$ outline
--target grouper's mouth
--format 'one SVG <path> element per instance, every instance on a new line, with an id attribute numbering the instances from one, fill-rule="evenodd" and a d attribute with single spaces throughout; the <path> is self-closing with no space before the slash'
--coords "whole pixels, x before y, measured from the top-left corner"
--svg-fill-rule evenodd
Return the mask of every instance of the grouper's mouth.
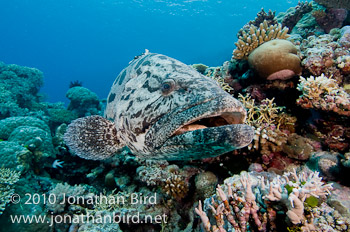
<path id="1" fill-rule="evenodd" d="M 189 132 L 202 129 L 218 127 L 227 125 L 244 123 L 243 122 L 245 116 L 245 112 L 233 111 L 231 112 L 217 112 L 214 114 L 208 116 L 206 115 L 201 116 L 193 119 L 188 122 L 182 126 L 176 129 L 172 135 L 169 138 Z"/>

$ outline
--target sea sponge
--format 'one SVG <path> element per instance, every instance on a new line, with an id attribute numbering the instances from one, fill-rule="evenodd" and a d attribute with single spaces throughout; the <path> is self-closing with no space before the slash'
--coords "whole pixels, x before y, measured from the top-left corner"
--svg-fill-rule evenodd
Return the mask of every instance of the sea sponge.
<path id="1" fill-rule="evenodd" d="M 248 58 L 248 62 L 251 68 L 255 70 L 260 77 L 269 80 L 273 80 L 278 79 L 285 80 L 290 78 L 296 75 L 300 75 L 302 70 L 299 57 L 297 55 L 297 48 L 290 42 L 286 40 L 276 39 L 264 43 L 257 48 L 250 54 Z"/>

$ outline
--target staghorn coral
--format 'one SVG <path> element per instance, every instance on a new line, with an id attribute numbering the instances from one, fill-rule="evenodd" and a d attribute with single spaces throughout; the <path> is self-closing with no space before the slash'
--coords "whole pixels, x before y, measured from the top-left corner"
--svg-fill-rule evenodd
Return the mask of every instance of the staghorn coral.
<path id="1" fill-rule="evenodd" d="M 14 187 L 13 185 L 19 180 L 21 173 L 22 172 L 17 171 L 7 168 L 0 168 L 0 215 L 2 214 L 5 209 L 6 205 L 10 202 L 10 198 L 13 193 L 14 195 Z"/>
<path id="2" fill-rule="evenodd" d="M 291 172 L 286 173 L 282 176 L 265 172 L 259 173 L 251 172 L 249 173 L 243 172 L 239 175 L 235 175 L 225 180 L 223 186 L 218 186 L 216 195 L 204 201 L 204 208 L 200 202 L 198 208 L 194 209 L 201 218 L 205 231 L 229 231 L 233 229 L 236 231 L 286 231 L 285 223 L 279 224 L 276 216 L 277 211 L 284 212 L 284 218 L 293 224 L 303 228 L 313 230 L 312 224 L 318 221 L 313 218 L 305 217 L 310 213 L 311 209 L 317 210 L 326 197 L 332 189 L 332 185 L 323 183 L 317 172 L 300 172 L 299 174 L 294 170 Z"/>
<path id="3" fill-rule="evenodd" d="M 343 115 L 350 116 L 350 97 L 348 93 L 340 86 L 339 86 L 335 80 L 327 77 L 323 74 L 317 77 L 311 76 L 308 78 L 300 77 L 300 82 L 297 87 L 298 90 L 302 92 L 302 93 L 296 103 L 300 105 L 304 108 L 314 108 L 326 111 L 332 111 L 338 114 Z"/>
<path id="4" fill-rule="evenodd" d="M 275 39 L 286 39 L 290 35 L 287 35 L 288 31 L 287 27 L 282 28 L 281 24 L 277 24 L 269 25 L 265 19 L 258 27 L 251 25 L 248 32 L 242 31 L 242 35 L 240 35 L 238 41 L 234 44 L 238 47 L 233 51 L 233 55 L 232 59 L 247 59 L 248 55 L 257 47 L 265 42 Z"/>

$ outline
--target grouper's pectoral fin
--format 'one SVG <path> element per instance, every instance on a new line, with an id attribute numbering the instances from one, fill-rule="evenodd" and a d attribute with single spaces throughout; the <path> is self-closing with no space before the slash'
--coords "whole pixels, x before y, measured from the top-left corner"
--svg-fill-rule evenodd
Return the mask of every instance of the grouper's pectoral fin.
<path id="1" fill-rule="evenodd" d="M 118 153 L 122 152 L 125 146 L 121 141 L 119 137 L 116 129 L 114 123 L 100 116 L 96 115 L 77 119 L 71 122 L 67 129 L 66 133 L 64 135 L 64 140 L 66 144 L 69 148 L 72 153 L 77 155 L 82 158 L 93 160 L 101 160 L 106 159 Z"/>
<path id="2" fill-rule="evenodd" d="M 234 124 L 232 125 L 228 125 L 211 128 L 200 129 L 187 132 L 183 134 L 174 136 L 167 140 L 163 146 L 158 151 L 164 159 L 171 160 L 177 160 L 200 159 L 217 156 L 234 150 L 242 148 L 250 144 L 255 134 L 253 128 L 244 124 Z"/>

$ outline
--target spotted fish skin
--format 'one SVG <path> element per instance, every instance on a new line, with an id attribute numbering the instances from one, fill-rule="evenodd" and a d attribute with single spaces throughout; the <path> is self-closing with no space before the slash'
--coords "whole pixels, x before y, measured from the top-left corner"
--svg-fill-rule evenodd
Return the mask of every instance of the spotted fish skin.
<path id="1" fill-rule="evenodd" d="M 84 158 L 91 159 L 104 159 L 113 155 L 118 151 L 124 151 L 125 149 L 142 158 L 153 159 L 180 160 L 197 159 L 216 156 L 248 145 L 253 139 L 254 131 L 250 126 L 243 124 L 246 117 L 246 111 L 241 103 L 219 87 L 215 81 L 201 74 L 191 67 L 172 58 L 160 54 L 146 53 L 130 62 L 129 66 L 122 70 L 114 82 L 108 95 L 104 118 L 100 116 L 93 116 L 73 121 L 69 126 L 65 136 L 65 140 L 72 152 Z M 191 131 L 186 131 L 182 134 L 177 134 L 178 130 L 183 128 L 201 119 L 213 118 L 214 116 L 229 122 L 219 126 L 212 126 Z M 103 144 L 106 138 L 112 138 L 108 142 L 108 149 L 104 148 Z M 94 134 L 92 127 L 90 122 L 97 126 Z M 115 126 L 115 128 L 111 128 L 111 124 Z M 107 125 L 101 127 L 97 125 Z"/>
<path id="2" fill-rule="evenodd" d="M 245 111 L 241 103 L 220 88 L 215 81 L 202 75 L 191 67 L 169 57 L 159 54 L 146 54 L 131 62 L 129 66 L 122 71 L 116 79 L 112 87 L 108 97 L 108 103 L 105 112 L 105 117 L 115 122 L 117 130 L 128 148 L 136 155 L 150 158 L 183 159 L 180 150 L 173 152 L 174 148 L 168 152 L 166 148 L 160 149 L 178 127 L 185 124 L 190 120 L 204 114 L 209 116 L 215 114 L 219 108 L 231 108 L 240 112 L 236 123 L 242 123 L 245 118 Z M 249 138 L 243 141 L 247 143 L 251 135 L 251 130 L 247 125 L 240 136 Z"/>

